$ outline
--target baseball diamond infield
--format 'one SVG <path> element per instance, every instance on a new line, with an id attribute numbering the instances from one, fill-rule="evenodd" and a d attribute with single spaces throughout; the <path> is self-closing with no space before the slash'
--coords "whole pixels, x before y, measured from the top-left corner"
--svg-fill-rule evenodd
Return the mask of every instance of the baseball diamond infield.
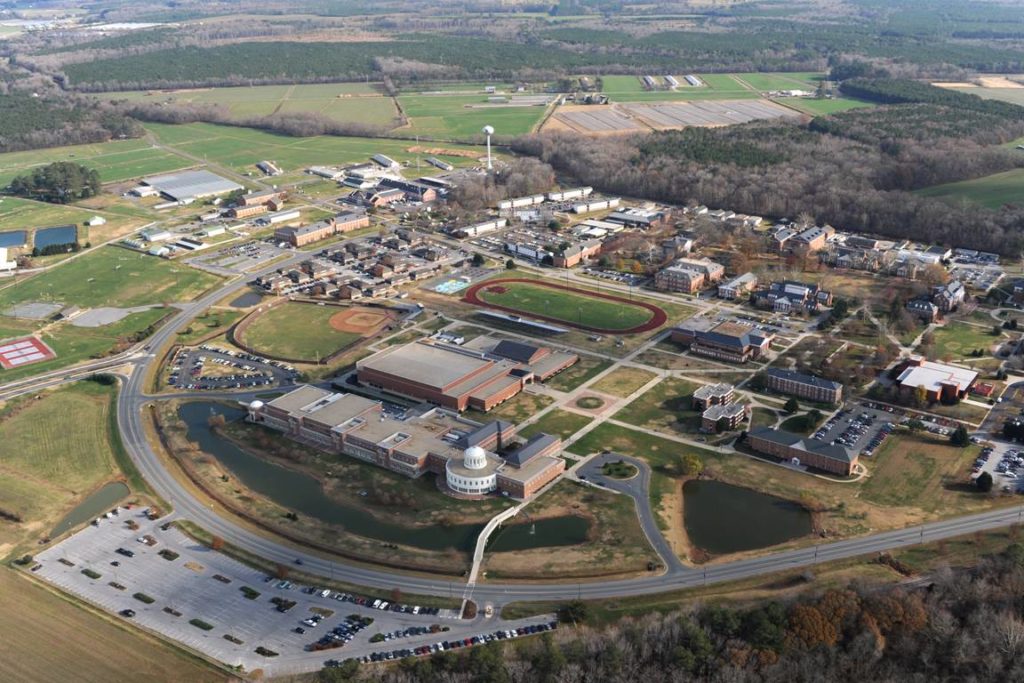
<path id="1" fill-rule="evenodd" d="M 514 278 L 487 281 L 476 284 L 466 290 L 463 300 L 472 304 L 545 321 L 564 324 L 582 330 L 616 335 L 641 333 L 655 330 L 667 322 L 668 317 L 664 310 L 655 305 L 614 295 L 561 285 L 540 280 Z"/>

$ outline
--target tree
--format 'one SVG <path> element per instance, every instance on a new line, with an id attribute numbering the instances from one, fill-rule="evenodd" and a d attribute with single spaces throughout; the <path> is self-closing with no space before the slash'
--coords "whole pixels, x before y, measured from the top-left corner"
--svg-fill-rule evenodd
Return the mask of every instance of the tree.
<path id="1" fill-rule="evenodd" d="M 561 606 L 558 611 L 558 619 L 564 623 L 579 624 L 586 623 L 591 617 L 591 611 L 588 604 L 580 600 L 574 600 Z"/>
<path id="2" fill-rule="evenodd" d="M 516 265 L 515 261 L 511 258 L 508 258 L 505 264 L 505 268 L 508 270 L 516 269 Z"/>
<path id="3" fill-rule="evenodd" d="M 101 183 L 98 171 L 73 162 L 60 161 L 52 163 L 35 169 L 29 174 L 16 177 L 11 181 L 10 191 L 15 195 L 52 203 L 65 204 L 98 195 L 101 190 Z"/>
<path id="4" fill-rule="evenodd" d="M 483 255 L 479 253 L 474 253 L 473 258 L 472 256 L 471 262 L 474 267 L 480 267 L 484 265 L 485 259 Z"/>
<path id="5" fill-rule="evenodd" d="M 959 425 L 950 436 L 949 440 L 951 444 L 962 448 L 968 446 L 970 443 L 970 438 L 967 430 L 963 425 Z"/>
<path id="6" fill-rule="evenodd" d="M 685 476 L 695 476 L 700 474 L 704 468 L 704 463 L 701 457 L 695 453 L 684 453 L 680 459 L 680 467 L 681 473 Z"/>
<path id="7" fill-rule="evenodd" d="M 792 414 L 796 413 L 799 409 L 799 404 L 796 398 L 790 397 L 786 402 L 784 406 L 784 411 L 788 414 Z"/>
<path id="8" fill-rule="evenodd" d="M 991 334 L 994 336 L 1000 336 L 1002 332 L 1002 326 L 998 324 L 994 324 L 992 327 Z"/>
<path id="9" fill-rule="evenodd" d="M 925 425 L 921 420 L 917 419 L 910 419 L 906 424 L 909 431 L 913 432 L 917 432 L 921 431 L 925 429 Z"/>
<path id="10" fill-rule="evenodd" d="M 988 472 L 982 472 L 975 480 L 975 485 L 979 492 L 988 493 L 993 489 L 993 476 Z"/>

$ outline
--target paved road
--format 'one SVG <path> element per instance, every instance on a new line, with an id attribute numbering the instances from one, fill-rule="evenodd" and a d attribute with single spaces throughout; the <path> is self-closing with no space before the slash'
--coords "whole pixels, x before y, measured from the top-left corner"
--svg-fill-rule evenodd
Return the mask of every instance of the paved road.
<path id="1" fill-rule="evenodd" d="M 275 562 L 290 564 L 297 558 L 303 559 L 306 571 L 385 591 L 399 586 L 404 592 L 445 596 L 461 593 L 463 587 L 445 579 L 406 574 L 365 566 L 350 566 L 256 534 L 235 523 L 223 510 L 205 505 L 169 473 L 145 436 L 143 408 L 152 399 L 145 392 L 145 377 L 152 364 L 160 361 L 147 349 L 160 349 L 184 323 L 215 302 L 246 286 L 241 278 L 189 304 L 146 343 L 121 356 L 93 365 L 90 369 L 52 373 L 40 381 L 0 387 L 0 397 L 63 383 L 95 369 L 130 363 L 134 370 L 125 376 L 117 407 L 117 418 L 126 448 L 151 487 L 174 507 L 174 516 L 190 520 L 239 547 Z M 518 600 L 564 600 L 578 597 L 590 599 L 639 595 L 752 577 L 827 561 L 892 550 L 906 546 L 1004 526 L 1024 520 L 1024 508 L 1014 507 L 841 541 L 691 569 L 673 561 L 663 574 L 632 579 L 581 584 L 552 583 L 548 584 L 478 584 L 472 591 L 477 602 L 499 605 Z M 286 262 L 275 264 L 272 268 L 284 267 L 307 256 L 299 253 Z"/>

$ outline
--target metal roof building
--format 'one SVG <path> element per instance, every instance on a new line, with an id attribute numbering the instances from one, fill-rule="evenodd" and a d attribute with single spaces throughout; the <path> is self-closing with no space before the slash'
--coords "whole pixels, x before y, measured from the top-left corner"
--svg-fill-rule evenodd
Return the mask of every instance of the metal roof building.
<path id="1" fill-rule="evenodd" d="M 214 196 L 244 189 L 241 185 L 205 170 L 196 170 L 150 177 L 142 180 L 143 184 L 152 187 L 168 198 L 174 201 L 187 202 L 206 197 Z"/>

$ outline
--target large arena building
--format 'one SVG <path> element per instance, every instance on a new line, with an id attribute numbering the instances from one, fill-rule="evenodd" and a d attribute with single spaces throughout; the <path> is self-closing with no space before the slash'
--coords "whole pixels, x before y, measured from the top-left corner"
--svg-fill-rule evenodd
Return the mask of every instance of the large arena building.
<path id="1" fill-rule="evenodd" d="M 428 339 L 386 349 L 355 364 L 359 383 L 393 395 L 426 401 L 459 412 L 470 409 L 486 412 L 522 391 L 529 382 L 546 379 L 575 363 L 578 359 L 577 355 L 517 342 L 499 341 L 482 338 L 464 347 Z"/>
<path id="2" fill-rule="evenodd" d="M 453 495 L 478 496 L 496 493 L 522 499 L 529 498 L 564 471 L 564 461 L 560 458 L 561 440 L 555 436 L 540 433 L 521 443 L 516 440 L 514 425 L 499 421 L 481 425 L 435 409 L 407 419 L 389 418 L 380 402 L 352 394 L 336 393 L 307 384 L 268 402 L 253 401 L 248 408 L 250 421 L 283 432 L 291 438 L 327 452 L 344 454 L 413 478 L 429 472 L 443 477 L 443 490 Z"/>

